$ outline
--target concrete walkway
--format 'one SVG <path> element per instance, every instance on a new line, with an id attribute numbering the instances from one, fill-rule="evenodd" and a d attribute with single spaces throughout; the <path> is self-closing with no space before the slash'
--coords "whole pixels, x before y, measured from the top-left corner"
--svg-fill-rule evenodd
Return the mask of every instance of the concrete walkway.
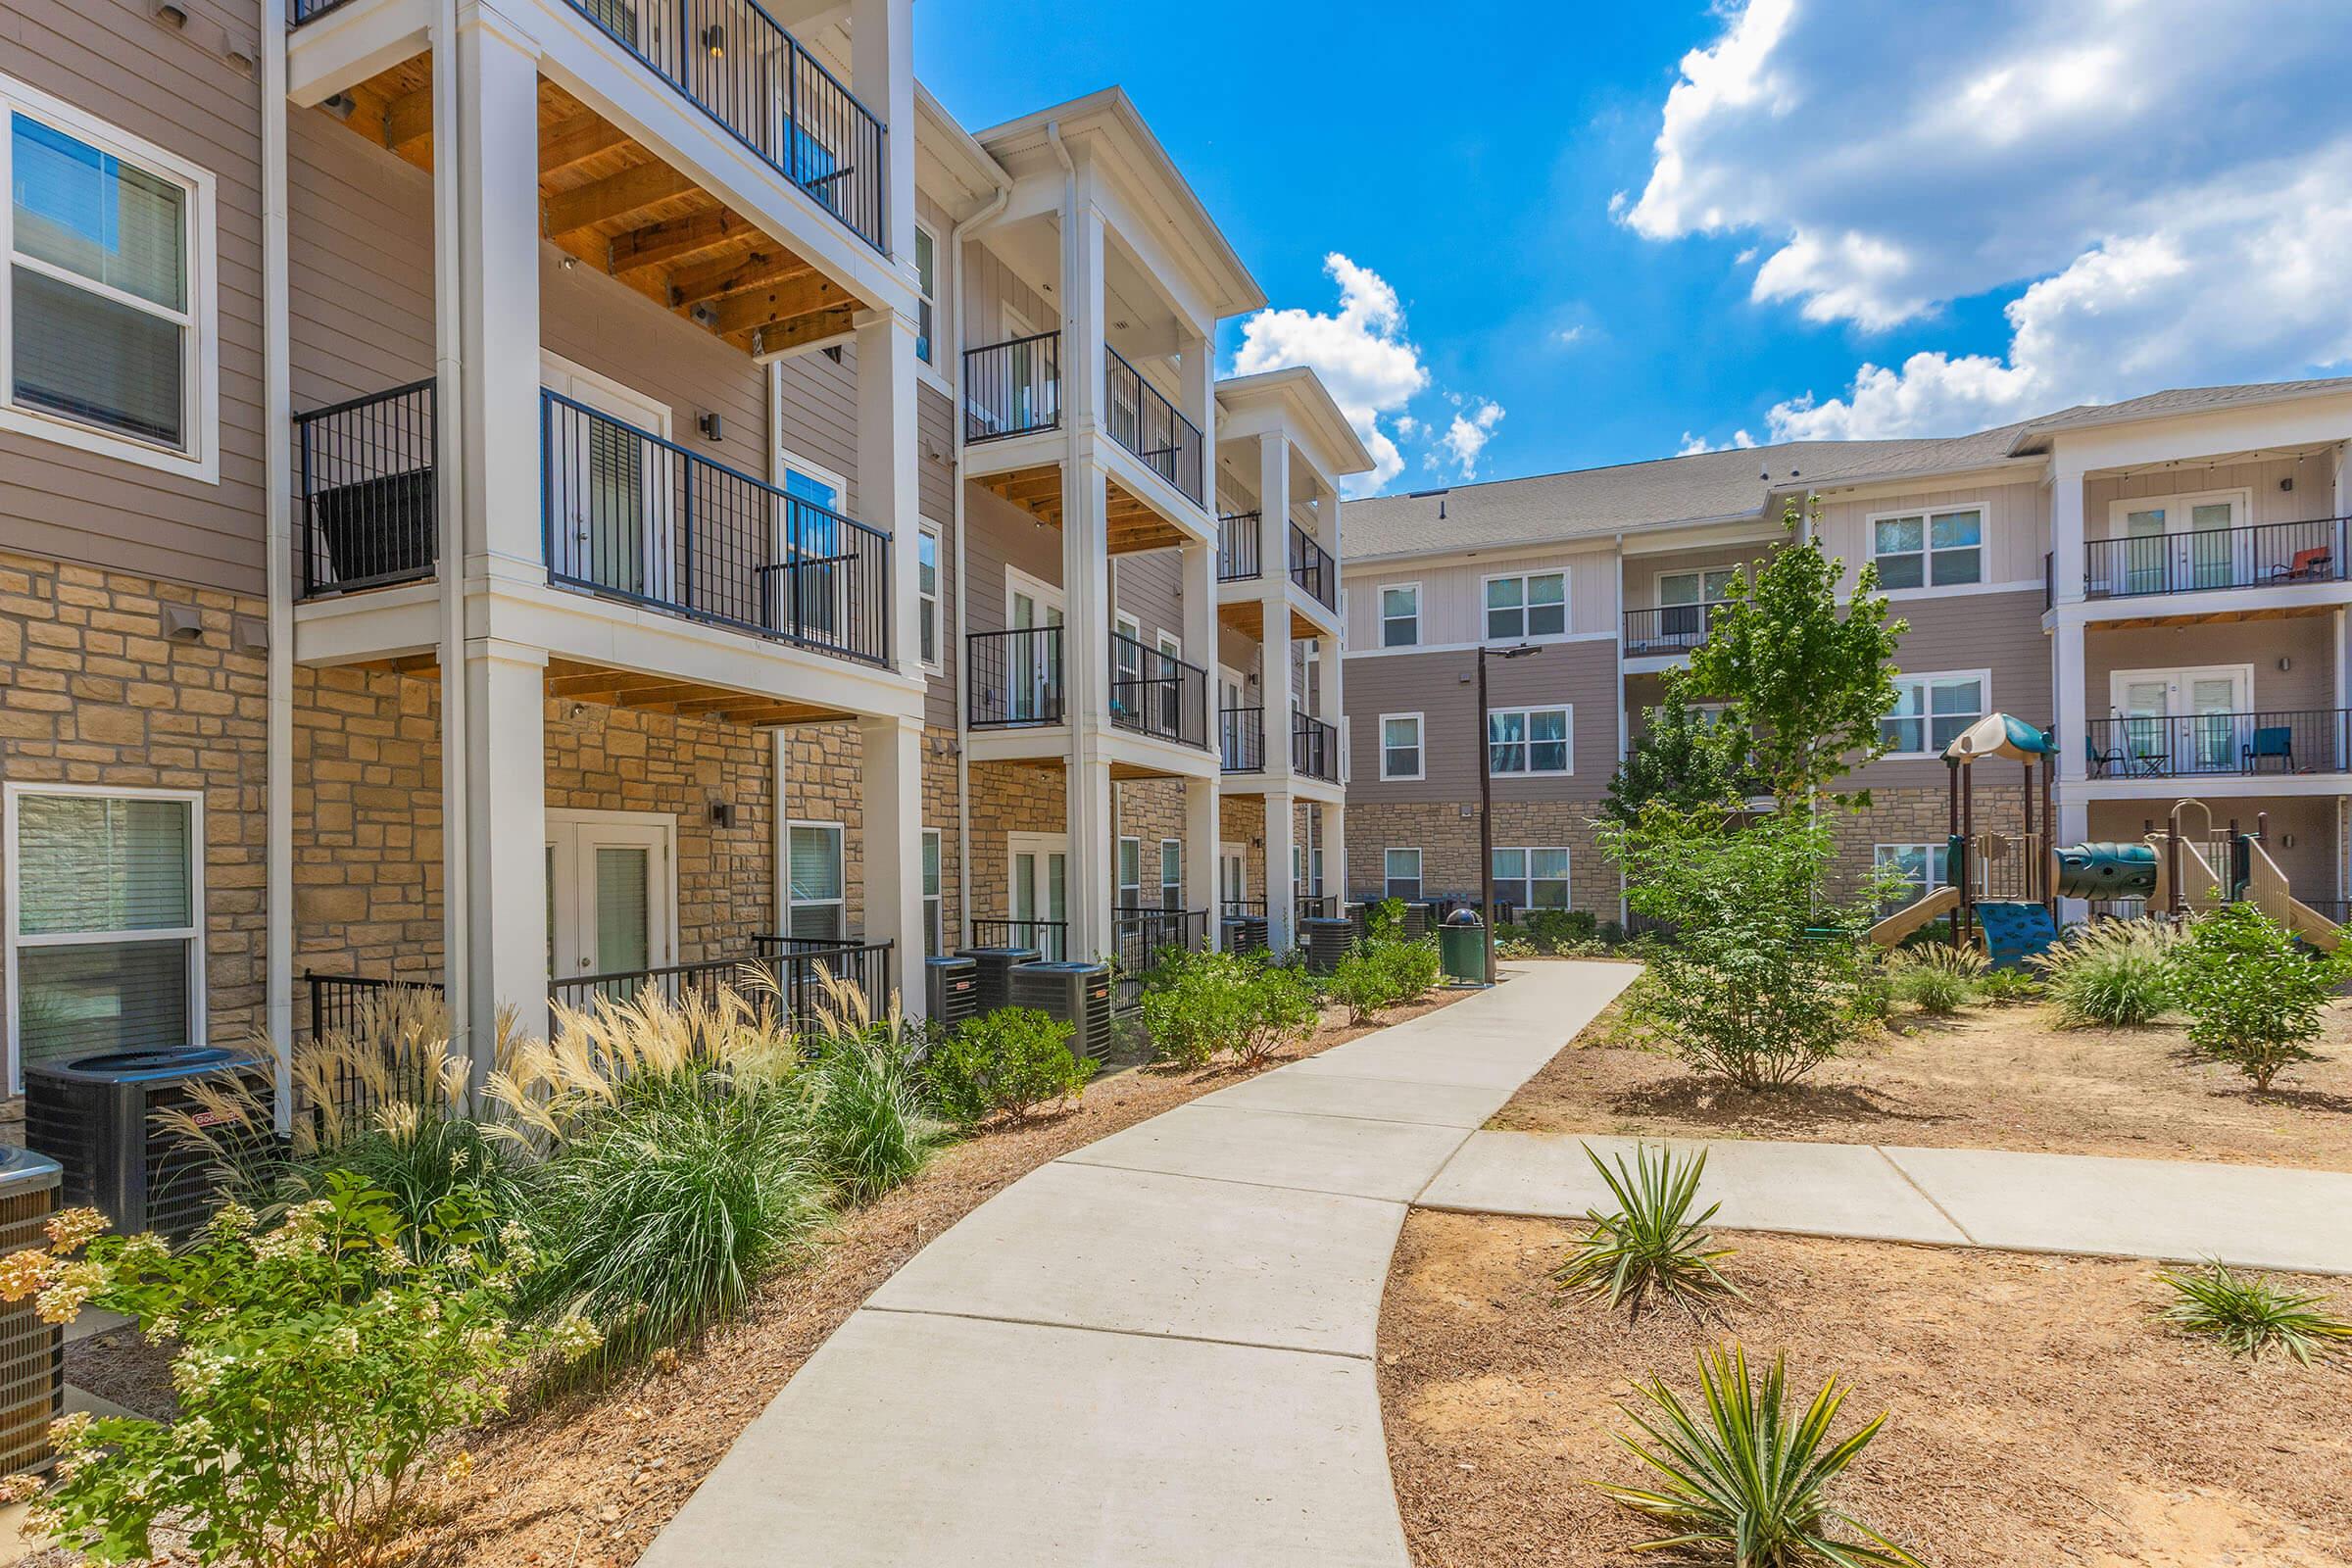
<path id="1" fill-rule="evenodd" d="M 1732 1140 L 1710 1142 L 1700 1201 L 1721 1203 L 1718 1227 L 2064 1253 L 2188 1260 L 2212 1257 L 2252 1268 L 2352 1275 L 2352 1174 L 2272 1167 L 1993 1151 Z M 1426 1207 L 1572 1219 L 1614 1202 L 1582 1151 L 1587 1143 L 1606 1160 L 1633 1150 L 1630 1138 L 1481 1131 L 1470 1138 L 1419 1199 Z"/>
<path id="2" fill-rule="evenodd" d="M 1406 1207 L 1489 1116 L 1636 975 L 1631 964 L 1554 962 L 1512 967 L 1498 989 L 1213 1094 L 1041 1167 L 966 1216 L 906 1264 L 836 1331 L 744 1435 L 641 1560 L 649 1568 L 773 1564 L 1052 1568 L 1055 1565 L 1408 1565 L 1390 1480 L 1372 1358 L 1383 1284 Z"/>

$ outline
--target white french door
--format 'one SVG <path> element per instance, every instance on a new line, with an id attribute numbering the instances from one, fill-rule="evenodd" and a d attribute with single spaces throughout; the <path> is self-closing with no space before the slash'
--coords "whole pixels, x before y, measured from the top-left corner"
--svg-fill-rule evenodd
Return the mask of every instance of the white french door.
<path id="1" fill-rule="evenodd" d="M 625 595 L 667 599 L 672 593 L 668 503 L 677 459 L 666 447 L 640 439 L 632 430 L 670 439 L 670 408 L 552 354 L 542 353 L 542 386 L 593 412 L 587 416 L 558 404 L 548 422 L 548 440 L 554 448 L 545 463 L 553 566 L 561 574 Z"/>
<path id="2" fill-rule="evenodd" d="M 2239 766 L 2241 747 L 2249 743 L 2253 724 L 2251 664 L 2146 670 L 2118 670 L 2111 676 L 2111 702 L 2121 719 L 2133 761 L 2171 773 L 2230 771 Z"/>
<path id="3" fill-rule="evenodd" d="M 674 819 L 660 813 L 549 810 L 546 827 L 550 976 L 557 982 L 591 975 L 637 973 L 675 962 Z"/>
<path id="4" fill-rule="evenodd" d="M 2120 518 L 2114 534 L 2128 541 L 2123 550 L 2121 592 L 2133 595 L 2230 586 L 2249 580 L 2251 563 L 2238 558 L 2253 547 L 2245 536 L 2233 531 L 2245 524 L 2243 497 L 2233 494 L 2174 497 L 2115 503 Z"/>
<path id="5" fill-rule="evenodd" d="M 1009 637 L 1006 694 L 1010 719 L 1016 722 L 1052 721 L 1061 717 L 1062 637 Z M 1006 575 L 1006 626 L 1015 631 L 1063 626 L 1064 614 L 1061 592 L 1009 568 Z"/>
<path id="6" fill-rule="evenodd" d="M 1234 843 L 1221 843 L 1219 847 L 1219 889 L 1221 901 L 1227 906 L 1239 906 L 1247 902 L 1247 869 L 1244 846 Z"/>
<path id="7" fill-rule="evenodd" d="M 1025 924 L 1011 935 L 1013 943 L 1038 948 L 1047 960 L 1060 960 L 1066 957 L 1068 855 L 1066 835 L 1016 833 L 1007 836 L 1011 917 Z"/>

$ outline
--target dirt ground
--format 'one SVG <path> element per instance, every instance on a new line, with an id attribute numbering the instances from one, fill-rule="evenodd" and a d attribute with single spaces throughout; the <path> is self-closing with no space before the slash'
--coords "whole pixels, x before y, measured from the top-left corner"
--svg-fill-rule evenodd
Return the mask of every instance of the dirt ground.
<path id="1" fill-rule="evenodd" d="M 2257 1094 L 2235 1070 L 2195 1054 L 2180 1028 L 2073 1030 L 2057 1028 L 2048 1008 L 2033 1005 L 1976 1007 L 1946 1021 L 1900 1013 L 1890 1031 L 1821 1066 L 1796 1087 L 1752 1093 L 1690 1072 L 1671 1055 L 1631 1044 L 1614 1007 L 1596 1019 L 1525 1087 L 1490 1125 L 1514 1130 L 1723 1137 L 2017 1150 L 2352 1169 L 2352 1001 L 2332 1005 L 2320 1060 L 2287 1071 L 2269 1094 Z"/>
<path id="2" fill-rule="evenodd" d="M 1656 1371 L 1689 1399 L 1696 1395 L 1695 1350 L 1735 1336 L 1754 1365 L 1787 1351 L 1792 1398 L 1809 1399 L 1829 1374 L 1852 1383 L 1838 1436 L 1885 1409 L 1890 1418 L 1835 1495 L 1844 1507 L 1938 1568 L 2212 1568 L 2225 1564 L 2308 1568 L 2352 1564 L 2352 1369 L 2270 1361 L 2255 1369 L 2166 1329 L 2153 1315 L 2166 1298 L 2150 1264 L 1746 1235 L 1725 1268 L 1750 1298 L 1708 1325 L 1668 1306 L 1630 1324 L 1597 1304 L 1561 1298 L 1546 1278 L 1578 1227 L 1553 1222 L 1416 1211 L 1407 1218 L 1383 1305 L 1380 1375 L 1390 1455 L 1415 1561 L 1423 1568 L 1575 1568 L 1641 1561 L 1629 1548 L 1661 1532 L 1591 1490 L 1592 1479 L 1639 1485 L 1650 1472 L 1613 1441 L 1632 1380 Z M 2328 1293 L 2339 1311 L 2352 1310 L 2352 1288 L 2341 1281 L 2302 1281 Z"/>

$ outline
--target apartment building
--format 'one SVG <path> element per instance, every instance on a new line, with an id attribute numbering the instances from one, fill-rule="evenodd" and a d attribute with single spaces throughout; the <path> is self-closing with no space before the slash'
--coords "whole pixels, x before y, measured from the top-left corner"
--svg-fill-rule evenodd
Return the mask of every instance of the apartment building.
<path id="1" fill-rule="evenodd" d="M 2183 800 L 2200 801 L 2218 826 L 2261 827 L 2300 898 L 2341 917 L 2347 889 L 2346 793 L 2352 779 L 2346 518 L 2352 499 L 2352 378 L 2170 391 L 1944 440 L 1790 443 L 1362 501 L 1345 509 L 1350 896 L 1477 896 L 1481 720 L 1473 694 L 1479 651 L 1532 646 L 1534 653 L 1490 661 L 1484 750 L 1493 784 L 1497 897 L 1516 906 L 1620 910 L 1620 889 L 1591 831 L 1611 774 L 1660 696 L 1660 678 L 1703 641 L 1729 576 L 1775 545 L 1787 507 L 1818 508 L 1818 535 L 1853 578 L 1870 562 L 1900 618 L 1899 704 L 1882 722 L 1891 750 L 1851 776 L 1873 803 L 1840 829 L 1849 871 L 1886 862 L 1923 888 L 1943 880 L 1948 780 L 1940 750 L 1975 717 L 1998 710 L 2056 731 L 2058 841 L 2139 839 Z M 1979 779 L 1979 824 L 1996 827 L 2003 781 Z"/>
<path id="2" fill-rule="evenodd" d="M 0 17 L 0 162 L 10 170 L 0 329 L 0 857 L 8 1069 L 117 1049 L 294 1040 L 391 981 L 444 986 L 454 1022 L 482 1050 L 506 1013 L 524 1031 L 603 991 L 705 983 L 756 956 L 802 975 L 820 963 L 920 1007 L 922 956 L 1015 937 L 1075 957 L 1219 940 L 1218 914 L 1262 904 L 1280 928 L 1340 840 L 1339 480 L 1369 462 L 1311 372 L 1214 380 L 1215 323 L 1264 299 L 1130 101 L 1114 89 L 972 134 L 914 81 L 911 0 L 27 0 Z"/>

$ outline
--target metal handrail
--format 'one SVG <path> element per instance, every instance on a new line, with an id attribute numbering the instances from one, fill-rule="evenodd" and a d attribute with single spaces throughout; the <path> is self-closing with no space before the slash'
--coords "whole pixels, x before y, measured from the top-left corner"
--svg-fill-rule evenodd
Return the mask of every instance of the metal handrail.
<path id="1" fill-rule="evenodd" d="M 1256 579 L 1261 573 L 1261 513 L 1253 511 L 1220 515 L 1219 522 L 1218 575 L 1219 581 L 1240 581 Z"/>
<path id="2" fill-rule="evenodd" d="M 1052 625 L 967 633 L 967 726 L 974 729 L 1060 723 L 1065 717 L 1062 626 Z"/>
<path id="3" fill-rule="evenodd" d="M 1701 645 L 1712 631 L 1715 619 L 1727 601 L 1716 600 L 1691 604 L 1628 610 L 1624 614 L 1625 638 L 1624 651 L 1628 658 L 1687 653 Z"/>
<path id="4" fill-rule="evenodd" d="M 1060 332 L 1052 330 L 968 350 L 963 355 L 965 441 L 969 444 L 1058 428 L 1061 422 Z"/>
<path id="5" fill-rule="evenodd" d="M 437 437 L 437 383 L 430 377 L 294 415 L 293 442 L 300 525 L 301 597 L 305 599 L 432 577 L 438 551 L 436 449 Z"/>
<path id="6" fill-rule="evenodd" d="M 1221 770 L 1227 772 L 1259 772 L 1265 767 L 1264 709 L 1260 707 L 1231 707 L 1219 709 Z"/>
<path id="7" fill-rule="evenodd" d="M 1114 726 L 1206 750 L 1208 744 L 1207 719 L 1208 675 L 1202 667 L 1114 631 L 1110 636 L 1109 686 L 1110 721 Z"/>
<path id="8" fill-rule="evenodd" d="M 1303 713 L 1293 713 L 1293 769 L 1317 780 L 1336 781 L 1338 769 L 1337 730 L 1335 726 Z"/>
<path id="9" fill-rule="evenodd" d="M 1014 947 L 1035 949 L 1047 961 L 1058 961 L 1066 957 L 1068 951 L 1068 921 L 1041 918 L 974 917 L 971 923 L 974 947 Z"/>
<path id="10" fill-rule="evenodd" d="M 1201 467 L 1203 445 L 1200 428 L 1144 378 L 1141 372 L 1116 350 L 1104 344 L 1105 424 L 1112 438 L 1198 505 L 1204 495 Z"/>
<path id="11" fill-rule="evenodd" d="M 2347 572 L 2347 517 L 2331 517 L 2302 521 L 2085 541 L 2084 594 L 2093 600 L 2346 580 Z"/>
<path id="12" fill-rule="evenodd" d="M 1294 521 L 1289 527 L 1289 567 L 1292 580 L 1315 600 L 1329 609 L 1336 606 L 1337 574 L 1332 556 L 1310 535 Z"/>
<path id="13" fill-rule="evenodd" d="M 2352 710 L 2310 710 L 2106 717 L 2086 723 L 2086 760 L 2092 778 L 2170 778 L 2223 774 L 2299 774 L 2342 772 L 2352 766 Z"/>

